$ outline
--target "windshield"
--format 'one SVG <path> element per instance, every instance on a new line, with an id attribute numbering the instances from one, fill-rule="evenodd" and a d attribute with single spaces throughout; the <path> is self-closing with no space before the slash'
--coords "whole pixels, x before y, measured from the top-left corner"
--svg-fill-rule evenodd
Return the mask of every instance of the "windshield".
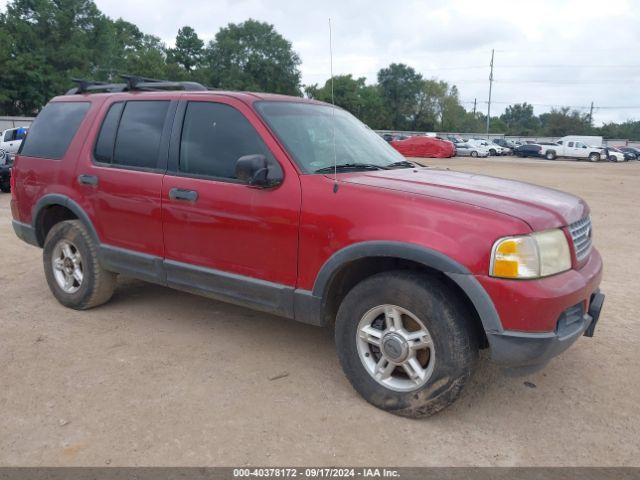
<path id="1" fill-rule="evenodd" d="M 314 173 L 327 169 L 334 165 L 334 134 L 335 136 L 335 163 L 339 165 L 362 165 L 386 167 L 401 162 L 406 162 L 405 158 L 378 135 L 352 115 L 339 108 L 331 106 L 297 102 L 256 102 L 255 107 L 283 143 L 296 162 L 305 173 Z"/>

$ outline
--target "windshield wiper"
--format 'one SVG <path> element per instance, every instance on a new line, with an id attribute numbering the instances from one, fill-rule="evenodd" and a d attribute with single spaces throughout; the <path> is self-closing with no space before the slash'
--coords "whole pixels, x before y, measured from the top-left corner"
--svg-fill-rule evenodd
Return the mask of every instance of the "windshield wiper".
<path id="1" fill-rule="evenodd" d="M 398 168 L 405 167 L 410 168 L 415 167 L 417 166 L 413 163 L 405 160 L 401 161 L 398 161 L 385 166 L 387 167 L 385 168 Z"/>
<path id="2" fill-rule="evenodd" d="M 360 163 L 342 163 L 334 166 L 332 165 L 318 169 L 313 173 L 329 173 L 335 170 L 356 170 L 360 169 L 367 170 L 385 170 L 389 167 L 372 164 Z"/>

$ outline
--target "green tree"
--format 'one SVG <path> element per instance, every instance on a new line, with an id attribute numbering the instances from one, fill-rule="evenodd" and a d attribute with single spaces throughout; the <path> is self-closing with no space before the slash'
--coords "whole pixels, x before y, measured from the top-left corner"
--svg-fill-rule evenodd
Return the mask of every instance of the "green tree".
<path id="1" fill-rule="evenodd" d="M 543 135 L 557 137 L 573 134 L 583 135 L 592 133 L 591 123 L 588 114 L 583 114 L 576 110 L 572 110 L 568 107 L 564 107 L 559 109 L 553 109 L 549 112 L 540 115 L 541 129 Z"/>
<path id="2" fill-rule="evenodd" d="M 300 96 L 300 57 L 293 51 L 291 43 L 279 34 L 272 25 L 251 19 L 239 24 L 230 24 L 217 33 L 214 40 L 210 42 L 205 53 L 206 75 L 211 86 L 228 89 L 280 93 Z"/>
<path id="3" fill-rule="evenodd" d="M 33 114 L 52 96 L 63 93 L 70 87 L 70 78 L 94 73 L 101 64 L 107 63 L 111 41 L 109 19 L 100 12 L 91 0 L 15 0 L 7 5 L 7 9 L 0 22 L 6 49 L 4 58 L 0 60 L 0 84 L 2 89 L 0 109 L 7 114 Z"/>
<path id="4" fill-rule="evenodd" d="M 381 95 L 377 86 L 366 86 L 364 77 L 355 79 L 349 74 L 334 76 L 333 89 L 334 104 L 339 106 L 350 112 L 372 128 L 385 128 L 387 121 Z M 312 98 L 330 103 L 332 102 L 331 87 L 331 79 L 326 81 L 324 86 L 320 88 L 316 85 L 311 85 L 304 88 L 306 96 Z"/>
<path id="5" fill-rule="evenodd" d="M 190 72 L 200 64 L 204 50 L 204 42 L 198 36 L 194 29 L 189 26 L 185 26 L 178 30 L 175 43 L 175 48 L 167 50 L 168 60 L 174 62 L 186 71 Z"/>
<path id="6" fill-rule="evenodd" d="M 533 106 L 526 103 L 509 105 L 500 117 L 508 129 L 505 133 L 511 135 L 534 135 L 538 130 L 540 126 L 539 120 L 534 114 Z"/>
<path id="7" fill-rule="evenodd" d="M 423 86 L 422 76 L 409 66 L 402 64 L 392 63 L 389 67 L 381 69 L 378 73 L 377 77 L 379 86 L 384 104 L 390 115 L 390 128 L 402 130 L 410 129 L 415 125 L 416 107 L 417 98 L 420 93 Z"/>

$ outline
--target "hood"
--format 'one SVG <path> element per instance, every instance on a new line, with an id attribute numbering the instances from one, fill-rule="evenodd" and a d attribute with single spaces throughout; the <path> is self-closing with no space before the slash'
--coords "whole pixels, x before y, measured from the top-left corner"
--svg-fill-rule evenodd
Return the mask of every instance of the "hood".
<path id="1" fill-rule="evenodd" d="M 480 207 L 521 219 L 536 231 L 564 226 L 579 220 L 588 214 L 588 207 L 583 200 L 573 195 L 557 190 L 527 183 L 488 176 L 427 168 L 410 168 L 356 173 L 343 176 L 345 182 L 433 197 Z"/>

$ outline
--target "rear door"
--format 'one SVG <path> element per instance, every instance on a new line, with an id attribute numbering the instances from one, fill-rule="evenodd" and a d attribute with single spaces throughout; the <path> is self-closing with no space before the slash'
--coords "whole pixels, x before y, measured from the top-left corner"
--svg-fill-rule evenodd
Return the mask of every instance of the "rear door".
<path id="1" fill-rule="evenodd" d="M 160 261 L 164 254 L 161 213 L 161 196 L 162 180 L 167 164 L 169 135 L 177 103 L 163 98 L 138 100 L 126 100 L 114 100 L 103 105 L 101 121 L 96 122 L 91 138 L 96 140 L 86 144 L 82 160 L 78 165 L 76 176 L 84 207 L 91 218 L 102 244 L 103 256 L 107 264 L 124 273 L 130 271 L 139 277 L 151 280 L 161 279 Z"/>
<path id="2" fill-rule="evenodd" d="M 253 111 L 240 100 L 221 96 L 217 101 L 186 100 L 179 106 L 171 141 L 169 167 L 162 187 L 163 219 L 167 282 L 171 286 L 191 290 L 287 315 L 292 304 L 285 299 L 295 286 L 297 274 L 298 229 L 301 197 L 299 179 L 293 166 Z M 284 171 L 284 182 L 277 187 L 265 189 L 250 187 L 235 177 L 235 164 L 239 156 L 261 154 L 276 160 Z"/>

